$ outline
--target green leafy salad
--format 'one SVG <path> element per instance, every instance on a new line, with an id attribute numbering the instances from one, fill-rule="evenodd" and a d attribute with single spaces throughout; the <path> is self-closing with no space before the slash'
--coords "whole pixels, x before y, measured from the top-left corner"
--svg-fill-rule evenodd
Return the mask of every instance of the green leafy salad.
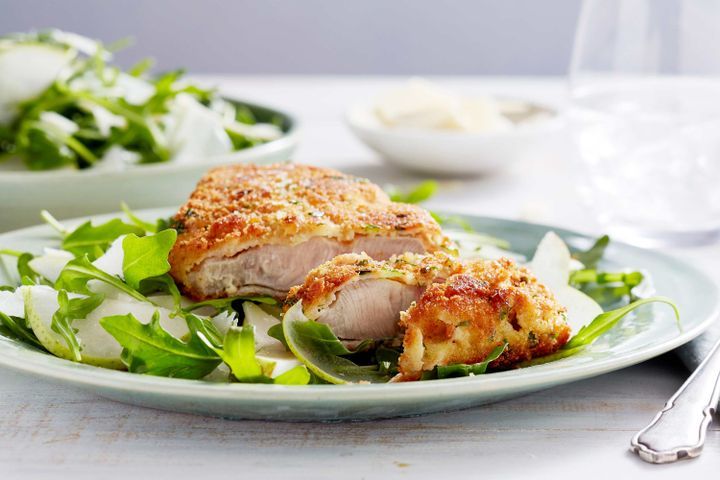
<path id="1" fill-rule="evenodd" d="M 313 383 L 387 383 L 397 371 L 397 361 L 401 351 L 397 342 L 363 341 L 350 346 L 339 340 L 328 325 L 306 319 L 299 302 L 282 315 L 277 301 L 269 297 L 237 297 L 194 302 L 182 296 L 169 273 L 168 255 L 178 235 L 171 221 L 146 222 L 123 206 L 126 218 L 116 218 L 100 224 L 86 222 L 70 230 L 45 211 L 42 217 L 57 231 L 58 244 L 40 254 L 0 249 L 0 264 L 6 278 L 14 278 L 16 282 L 0 287 L 0 335 L 25 343 L 37 349 L 71 361 L 143 374 L 212 381 L 298 385 Z M 651 302 L 668 303 L 678 316 L 676 305 L 664 297 L 652 297 L 647 275 L 635 271 L 606 272 L 598 267 L 609 238 L 601 237 L 590 249 L 572 254 L 563 241 L 552 232 L 546 234 L 530 261 L 506 248 L 508 242 L 458 228 L 447 232 L 458 242 L 461 256 L 491 258 L 510 256 L 527 265 L 567 309 L 567 317 L 575 335 L 556 353 L 521 364 L 520 368 L 568 357 L 585 349 L 635 308 Z M 423 380 L 480 375 L 502 354 L 507 344 L 494 349 L 482 363 L 439 366 L 424 375 Z M 604 312 L 600 304 L 613 307 Z"/>
<path id="2" fill-rule="evenodd" d="M 125 72 L 109 63 L 116 47 L 107 47 L 97 41 L 71 33 L 53 30 L 46 32 L 0 36 L 0 160 L 9 168 L 26 168 L 32 170 L 103 168 L 121 169 L 131 165 L 172 161 L 185 162 L 209 156 L 223 155 L 282 137 L 279 119 L 273 123 L 259 123 L 249 108 L 224 100 L 217 93 L 182 80 L 183 70 L 176 70 L 152 77 L 145 74 L 152 62 L 146 60 Z"/>

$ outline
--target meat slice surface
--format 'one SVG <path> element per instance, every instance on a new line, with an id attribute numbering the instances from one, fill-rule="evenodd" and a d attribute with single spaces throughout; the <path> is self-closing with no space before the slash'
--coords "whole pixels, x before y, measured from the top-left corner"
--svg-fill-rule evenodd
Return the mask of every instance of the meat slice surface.
<path id="1" fill-rule="evenodd" d="M 421 242 L 413 238 L 385 238 L 381 237 L 357 238 L 353 241 L 341 243 L 327 238 L 317 237 L 296 245 L 268 245 L 250 248 L 230 258 L 212 257 L 204 261 L 199 268 L 189 273 L 188 277 L 197 297 L 210 298 L 226 296 L 261 294 L 284 298 L 291 287 L 301 284 L 310 270 L 339 255 L 352 252 L 364 252 L 376 259 L 386 259 L 396 253 L 405 252 L 423 252 L 424 248 Z"/>
<path id="2" fill-rule="evenodd" d="M 369 279 L 351 283 L 336 294 L 335 299 L 329 306 L 320 313 L 317 320 L 330 326 L 337 337 L 344 340 L 384 339 L 396 337 L 400 333 L 399 324 L 400 312 L 407 310 L 423 294 L 423 288 L 387 279 Z"/>
<path id="3" fill-rule="evenodd" d="M 243 164 L 212 169 L 202 178 L 186 203 L 175 216 L 173 221 L 180 235 L 170 255 L 171 273 L 186 294 L 198 300 L 241 294 L 271 294 L 284 297 L 290 287 L 301 282 L 308 271 L 339 254 L 350 252 L 365 252 L 375 258 L 386 259 L 393 255 L 406 252 L 432 252 L 453 249 L 452 245 L 428 212 L 417 206 L 392 202 L 380 188 L 366 180 L 328 169 L 294 164 L 280 164 L 265 166 Z"/>

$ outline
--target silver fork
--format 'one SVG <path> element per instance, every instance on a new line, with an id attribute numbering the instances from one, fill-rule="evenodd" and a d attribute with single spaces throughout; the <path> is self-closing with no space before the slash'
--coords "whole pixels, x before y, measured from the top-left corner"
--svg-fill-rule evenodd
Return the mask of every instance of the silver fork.
<path id="1" fill-rule="evenodd" d="M 649 425 L 637 433 L 631 441 L 631 450 L 639 455 L 643 460 L 653 463 L 669 463 L 684 458 L 696 457 L 701 454 L 708 426 L 711 422 L 720 398 L 720 338 L 713 346 L 709 354 L 680 388 L 669 400 Z"/>

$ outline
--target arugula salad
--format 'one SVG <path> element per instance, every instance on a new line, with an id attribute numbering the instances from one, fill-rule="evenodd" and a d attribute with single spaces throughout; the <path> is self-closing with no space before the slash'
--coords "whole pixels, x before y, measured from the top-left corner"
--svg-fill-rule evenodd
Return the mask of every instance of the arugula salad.
<path id="1" fill-rule="evenodd" d="M 146 59 L 125 72 L 110 63 L 120 45 L 106 46 L 98 41 L 72 33 L 51 30 L 37 33 L 12 34 L 0 38 L 0 161 L 11 167 L 34 170 L 103 168 L 120 169 L 133 165 L 172 161 L 184 162 L 206 157 L 226 154 L 277 139 L 283 134 L 279 120 L 261 124 L 249 108 L 225 100 L 213 90 L 203 88 L 184 80 L 182 69 L 153 76 L 145 75 L 153 63 Z"/>
<path id="2" fill-rule="evenodd" d="M 71 230 L 43 211 L 43 218 L 58 234 L 58 245 L 37 254 L 0 248 L 0 266 L 14 283 L 0 287 L 0 334 L 61 358 L 92 365 L 150 375 L 211 381 L 295 385 L 315 383 L 387 383 L 397 371 L 400 346 L 390 342 L 364 341 L 351 347 L 339 340 L 328 325 L 306 319 L 299 302 L 283 315 L 280 304 L 272 297 L 236 297 L 194 302 L 182 296 L 169 273 L 168 255 L 178 235 L 171 220 L 144 221 L 123 205 L 125 216 L 97 224 L 88 221 Z M 667 298 L 650 296 L 653 292 L 647 273 L 635 271 L 605 272 L 598 266 L 610 238 L 601 236 L 589 250 L 571 253 L 566 244 L 554 233 L 547 233 L 530 261 L 513 251 L 505 241 L 465 229 L 447 230 L 459 245 L 462 257 L 495 258 L 508 255 L 527 265 L 550 288 L 566 309 L 575 334 L 557 353 L 523 363 L 520 368 L 556 360 L 578 353 L 586 348 L 637 307 L 654 302 L 669 303 L 680 321 L 676 305 Z M 422 378 L 428 380 L 485 374 L 490 363 L 501 355 L 506 346 L 499 346 L 481 363 L 439 366 Z M 424 193 L 415 191 L 418 200 L 428 198 Z"/>

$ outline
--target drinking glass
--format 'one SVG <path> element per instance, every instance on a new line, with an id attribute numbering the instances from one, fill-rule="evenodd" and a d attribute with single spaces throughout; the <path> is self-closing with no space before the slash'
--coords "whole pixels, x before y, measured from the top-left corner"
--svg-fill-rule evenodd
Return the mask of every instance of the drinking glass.
<path id="1" fill-rule="evenodd" d="M 585 0 L 578 24 L 570 70 L 570 124 L 582 163 L 586 197 L 609 233 L 630 242 L 644 246 L 676 246 L 708 243 L 720 240 L 720 0 Z"/>

